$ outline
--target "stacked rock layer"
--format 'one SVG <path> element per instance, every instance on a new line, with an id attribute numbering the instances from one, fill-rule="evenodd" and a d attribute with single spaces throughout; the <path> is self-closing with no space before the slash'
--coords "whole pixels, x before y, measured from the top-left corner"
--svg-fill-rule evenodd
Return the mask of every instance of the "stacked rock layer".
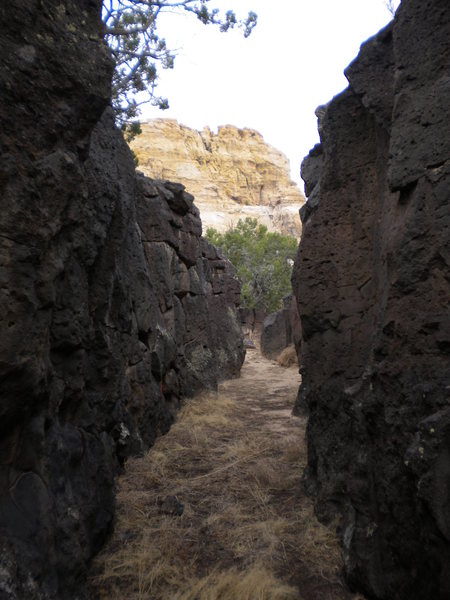
<path id="1" fill-rule="evenodd" d="M 139 168 L 150 177 L 181 182 L 195 197 L 195 203 L 199 207 L 204 228 L 213 227 L 222 232 L 236 224 L 239 219 L 255 218 L 271 230 L 298 237 L 301 231 L 299 211 L 305 200 L 297 185 L 290 179 L 289 161 L 282 153 L 266 143 L 259 133 L 250 129 L 239 129 L 230 125 L 219 127 L 217 135 L 207 128 L 200 132 L 186 127 L 171 119 L 155 119 L 142 124 L 142 133 L 133 140 L 132 147 L 139 160 Z"/>

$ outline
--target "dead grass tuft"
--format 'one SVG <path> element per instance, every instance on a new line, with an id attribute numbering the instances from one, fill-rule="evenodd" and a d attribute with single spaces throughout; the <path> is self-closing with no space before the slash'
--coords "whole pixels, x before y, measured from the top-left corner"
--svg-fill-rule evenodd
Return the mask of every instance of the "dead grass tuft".
<path id="1" fill-rule="evenodd" d="M 232 599 L 247 600 L 299 600 L 298 590 L 293 587 L 282 583 L 271 573 L 261 566 L 256 566 L 244 573 L 232 569 L 222 573 L 214 573 L 200 580 L 188 591 L 174 597 L 178 600 L 228 600 Z"/>
<path id="2" fill-rule="evenodd" d="M 288 410 L 280 411 L 283 399 L 277 395 L 272 398 L 273 406 L 254 392 L 254 386 L 243 379 L 225 384 L 219 394 L 206 394 L 186 403 L 169 433 L 158 440 L 147 456 L 128 460 L 118 491 L 115 534 L 94 563 L 91 580 L 93 590 L 101 599 L 120 600 L 299 600 L 349 600 L 351 596 L 342 584 L 339 573 L 341 568 L 340 554 L 334 533 L 317 522 L 310 502 L 301 492 L 301 479 L 306 460 L 304 437 L 305 420 L 291 417 Z M 175 494 L 184 505 L 184 514 L 180 517 L 161 514 L 159 499 Z M 284 404 L 290 406 L 296 393 L 294 389 Z M 281 369 L 271 362 L 272 368 Z"/>
<path id="3" fill-rule="evenodd" d="M 298 360 L 296 351 L 294 345 L 290 345 L 282 351 L 276 360 L 278 364 L 282 367 L 287 368 L 298 364 Z"/>

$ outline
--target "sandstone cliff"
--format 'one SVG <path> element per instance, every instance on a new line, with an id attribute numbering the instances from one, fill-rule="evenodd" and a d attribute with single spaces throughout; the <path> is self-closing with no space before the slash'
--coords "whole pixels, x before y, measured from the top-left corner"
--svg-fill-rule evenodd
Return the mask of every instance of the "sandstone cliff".
<path id="1" fill-rule="evenodd" d="M 244 357 L 242 338 L 235 315 L 240 290 L 232 266 L 201 238 L 201 222 L 192 198 L 180 184 L 161 184 L 136 176 L 130 151 L 114 126 L 109 106 L 112 64 L 104 42 L 100 18 L 101 0 L 46 0 L 25 2 L 14 0 L 1 4 L 0 137 L 1 228 L 0 233 L 0 597 L 6 599 L 82 598 L 82 580 L 87 563 L 102 544 L 110 528 L 114 512 L 114 477 L 125 456 L 148 449 L 157 434 L 168 429 L 180 399 L 206 387 L 214 388 L 221 377 L 237 375 Z"/>
<path id="2" fill-rule="evenodd" d="M 450 6 L 447 0 L 404 0 L 393 23 L 362 46 L 358 59 L 346 70 L 350 87 L 318 111 L 321 142 L 304 161 L 302 171 L 309 199 L 303 210 L 303 234 L 292 278 L 303 331 L 301 358 L 303 379 L 298 401 L 309 409 L 307 488 L 315 498 L 317 514 L 327 522 L 341 515 L 340 529 L 347 580 L 370 598 L 388 600 L 421 600 L 450 598 L 450 319 L 449 315 L 450 221 Z"/>
<path id="3" fill-rule="evenodd" d="M 240 218 L 251 217 L 256 218 L 271 230 L 299 237 L 301 228 L 298 212 L 305 200 L 303 195 L 290 177 L 288 160 L 282 153 L 265 143 L 261 135 L 256 131 L 228 126 L 220 127 L 216 135 L 207 128 L 199 132 L 179 124 L 175 120 L 155 119 L 142 125 L 143 133 L 132 142 L 132 147 L 139 159 L 139 167 L 146 175 L 159 179 L 166 179 L 182 182 L 195 197 L 195 203 L 199 207 L 204 228 L 211 226 L 221 231 L 225 231 Z"/>

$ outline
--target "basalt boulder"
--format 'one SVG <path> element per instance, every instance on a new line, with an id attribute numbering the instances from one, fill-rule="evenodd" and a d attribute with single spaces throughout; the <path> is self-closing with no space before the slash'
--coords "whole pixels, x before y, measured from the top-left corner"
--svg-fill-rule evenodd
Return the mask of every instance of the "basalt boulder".
<path id="1" fill-rule="evenodd" d="M 291 294 L 283 298 L 283 308 L 275 312 L 268 315 L 263 321 L 260 341 L 261 353 L 266 357 L 272 359 L 276 359 L 282 351 L 292 344 L 298 346 L 300 341 L 298 333 L 301 329 L 297 311 L 297 302 L 294 296 Z M 301 348 L 298 347 L 298 353 Z"/>

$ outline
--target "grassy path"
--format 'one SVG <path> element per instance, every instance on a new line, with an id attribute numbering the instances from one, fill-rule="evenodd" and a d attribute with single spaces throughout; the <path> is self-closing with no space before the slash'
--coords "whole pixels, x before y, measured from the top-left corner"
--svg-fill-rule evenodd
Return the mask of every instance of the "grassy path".
<path id="1" fill-rule="evenodd" d="M 290 416 L 300 379 L 296 367 L 285 368 L 263 358 L 257 350 L 249 350 L 240 378 L 221 384 L 218 394 L 205 395 L 188 402 L 169 433 L 160 439 L 145 457 L 128 461 L 126 470 L 119 483 L 117 518 L 114 536 L 95 562 L 91 580 L 93 588 L 101 599 L 117 600 L 348 600 L 354 597 L 346 589 L 340 577 L 341 560 L 334 534 L 319 524 L 314 517 L 311 502 L 301 491 L 301 477 L 306 459 L 304 437 L 305 419 Z M 182 516 L 175 515 L 179 506 L 173 496 L 185 506 Z"/>

